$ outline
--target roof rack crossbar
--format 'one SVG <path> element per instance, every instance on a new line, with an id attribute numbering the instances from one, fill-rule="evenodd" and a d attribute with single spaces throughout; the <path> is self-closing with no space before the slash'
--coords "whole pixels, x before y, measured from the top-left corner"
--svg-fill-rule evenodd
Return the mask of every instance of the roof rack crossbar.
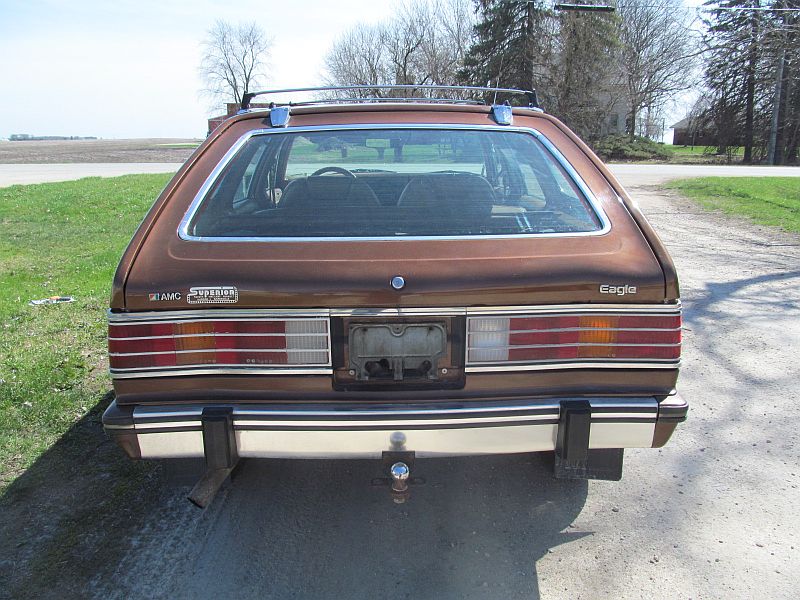
<path id="1" fill-rule="evenodd" d="M 270 105 L 281 106 L 300 107 L 321 104 L 371 103 L 408 103 L 417 102 L 440 103 L 462 104 L 473 105 L 484 105 L 480 101 L 469 99 L 441 98 L 409 97 L 384 97 L 367 96 L 363 97 L 350 97 L 328 98 L 313 100 L 294 102 L 271 102 Z"/>
<path id="2" fill-rule="evenodd" d="M 248 110 L 251 102 L 256 96 L 281 94 L 300 92 L 319 92 L 342 91 L 369 90 L 453 90 L 473 92 L 484 92 L 505 93 L 517 95 L 523 95 L 527 97 L 529 107 L 539 108 L 538 98 L 535 90 L 526 90 L 511 88 L 483 87 L 469 86 L 416 84 L 376 84 L 370 85 L 333 86 L 294 88 L 249 92 L 243 95 L 241 106 L 241 110 Z M 401 98 L 386 98 L 385 101 L 440 101 L 444 99 L 428 98 Z M 369 101 L 378 100 L 378 98 L 351 98 L 350 101 Z M 324 98 L 318 102 L 324 102 Z"/>

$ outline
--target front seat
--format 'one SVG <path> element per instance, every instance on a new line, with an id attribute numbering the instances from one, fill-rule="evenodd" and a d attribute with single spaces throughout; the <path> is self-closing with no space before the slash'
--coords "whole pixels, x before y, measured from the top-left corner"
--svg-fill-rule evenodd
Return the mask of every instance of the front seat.
<path id="1" fill-rule="evenodd" d="M 338 213 L 361 213 L 374 210 L 380 207 L 380 203 L 369 185 L 356 178 L 337 175 L 318 175 L 291 181 L 285 189 L 280 205 L 287 210 L 305 212 L 311 215 L 320 212 L 334 211 Z"/>

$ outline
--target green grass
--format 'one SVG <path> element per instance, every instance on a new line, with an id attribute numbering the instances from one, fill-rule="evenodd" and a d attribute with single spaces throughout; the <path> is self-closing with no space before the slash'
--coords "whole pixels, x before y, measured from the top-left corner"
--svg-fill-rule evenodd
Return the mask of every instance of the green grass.
<path id="1" fill-rule="evenodd" d="M 680 156 L 700 156 L 715 155 L 718 147 L 704 146 L 674 146 L 670 145 L 665 147 L 675 155 Z M 730 150 L 733 156 L 743 156 L 744 152 L 744 147 L 738 147 Z"/>
<path id="2" fill-rule="evenodd" d="M 706 208 L 721 211 L 728 214 L 746 217 L 759 224 L 779 227 L 787 231 L 800 232 L 800 177 L 708 177 L 675 181 L 668 184 L 670 188 L 676 189 Z"/>
<path id="3" fill-rule="evenodd" d="M 131 175 L 112 179 L 90 178 L 72 182 L 0 188 L 0 388 L 0 491 L 4 488 L 96 404 L 111 385 L 106 372 L 106 312 L 112 277 L 120 256 L 140 220 L 171 175 Z M 68 294 L 77 298 L 74 303 L 29 307 L 28 300 Z"/>

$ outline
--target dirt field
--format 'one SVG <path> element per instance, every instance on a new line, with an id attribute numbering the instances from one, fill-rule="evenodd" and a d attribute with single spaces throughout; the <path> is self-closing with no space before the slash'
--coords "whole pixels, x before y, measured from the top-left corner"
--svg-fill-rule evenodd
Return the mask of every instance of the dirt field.
<path id="1" fill-rule="evenodd" d="M 6 141 L 0 142 L 0 164 L 105 163 L 183 163 L 195 148 L 187 144 L 197 144 L 202 140 L 159 138 L 151 139 L 107 140 L 24 141 L 10 142 Z"/>

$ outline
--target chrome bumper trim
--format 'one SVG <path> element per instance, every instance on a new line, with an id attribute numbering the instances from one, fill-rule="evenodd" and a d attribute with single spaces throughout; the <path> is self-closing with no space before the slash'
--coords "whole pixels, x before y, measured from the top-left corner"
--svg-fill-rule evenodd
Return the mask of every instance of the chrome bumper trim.
<path id="1" fill-rule="evenodd" d="M 324 458 L 379 458 L 383 451 L 396 449 L 392 442 L 400 433 L 406 447 L 421 457 L 547 451 L 555 449 L 561 403 L 553 400 L 512 402 L 459 406 L 414 405 L 402 408 L 392 405 L 366 407 L 362 404 L 327 408 L 316 406 L 233 406 L 233 423 L 239 455 L 243 457 Z M 143 458 L 203 457 L 202 424 L 200 418 L 204 405 L 179 407 L 137 407 L 133 412 L 134 427 Z M 659 408 L 655 398 L 591 398 L 592 418 L 589 448 L 651 447 Z"/>
<path id="2" fill-rule="evenodd" d="M 410 430 L 307 431 L 275 430 L 235 430 L 238 456 L 248 458 L 337 458 L 344 459 L 367 458 L 381 458 L 383 451 L 397 450 L 392 441 L 400 431 L 406 440 L 404 448 L 411 450 L 420 458 L 432 457 L 522 453 L 554 450 L 558 425 L 549 423 L 521 426 Z M 160 458 L 203 457 L 202 431 L 159 432 L 137 435 L 142 458 Z M 588 448 L 652 447 L 655 422 L 638 423 L 592 423 Z"/>

